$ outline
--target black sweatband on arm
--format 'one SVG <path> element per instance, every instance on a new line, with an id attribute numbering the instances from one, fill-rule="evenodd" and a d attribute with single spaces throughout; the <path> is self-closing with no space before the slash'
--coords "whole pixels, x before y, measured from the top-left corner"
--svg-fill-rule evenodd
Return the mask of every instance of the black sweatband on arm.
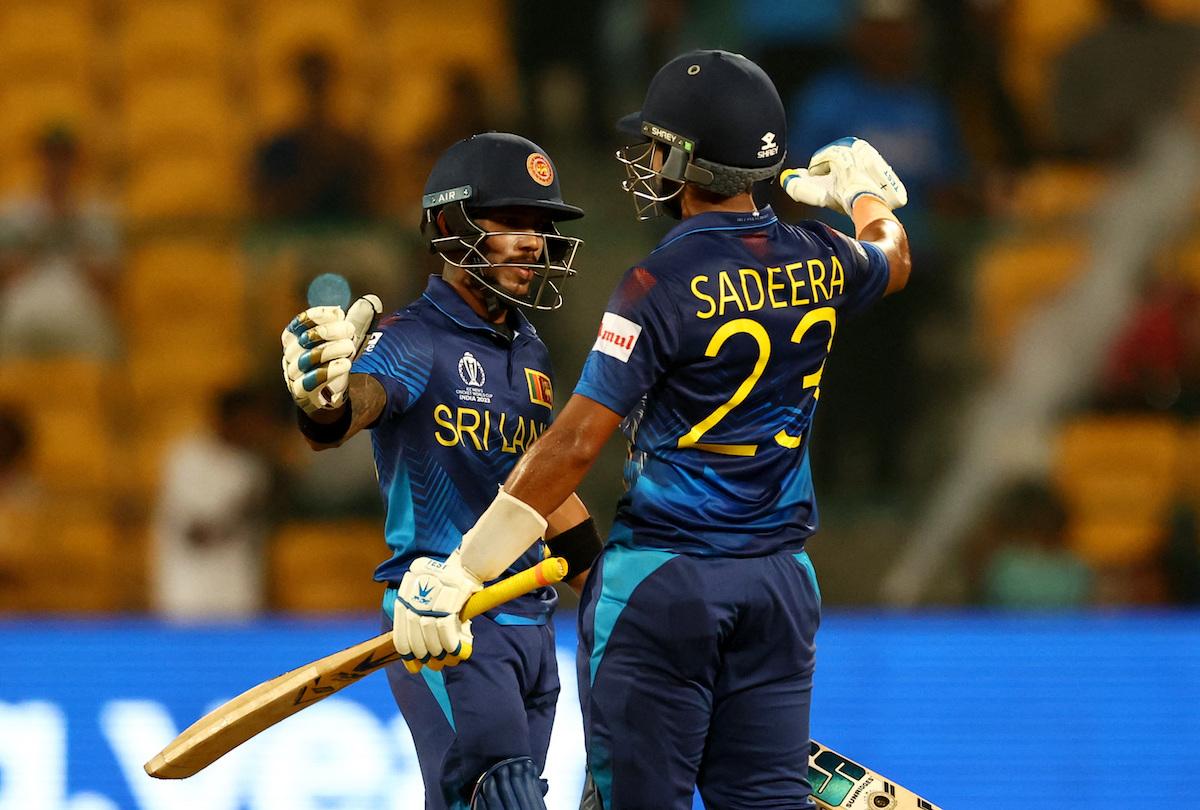
<path id="1" fill-rule="evenodd" d="M 317 422 L 311 418 L 301 409 L 297 408 L 297 422 L 301 433 L 306 437 L 314 442 L 321 444 L 332 444 L 341 440 L 347 434 L 352 422 L 352 410 L 350 401 L 347 397 L 343 412 L 335 421 L 328 423 Z"/>
<path id="2" fill-rule="evenodd" d="M 587 570 L 601 551 L 603 543 L 591 517 L 573 527 L 562 532 L 547 541 L 551 555 L 562 557 L 568 562 L 568 577 L 573 577 Z"/>

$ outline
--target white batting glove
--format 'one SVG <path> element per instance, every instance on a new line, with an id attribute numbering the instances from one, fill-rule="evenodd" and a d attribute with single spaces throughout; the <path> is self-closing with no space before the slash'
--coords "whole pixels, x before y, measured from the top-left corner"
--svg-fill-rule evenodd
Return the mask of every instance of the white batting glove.
<path id="1" fill-rule="evenodd" d="M 297 405 L 309 414 L 325 409 L 335 409 L 341 405 L 349 382 L 349 374 L 353 359 L 361 347 L 375 317 L 383 308 L 377 297 L 369 295 L 358 299 L 346 313 L 338 306 L 314 306 L 297 315 L 281 333 L 283 350 L 282 365 L 285 384 Z"/>
<path id="2" fill-rule="evenodd" d="M 907 191 L 890 166 L 870 144 L 862 139 L 847 137 L 833 142 L 814 153 L 807 169 L 787 169 L 780 176 L 780 184 L 792 199 L 805 204 L 826 208 L 848 214 L 852 211 L 854 200 L 862 194 L 869 194 L 878 198 L 891 210 L 903 207 L 908 201 Z"/>
<path id="3" fill-rule="evenodd" d="M 481 580 L 462 566 L 460 553 L 456 550 L 444 563 L 425 557 L 415 559 L 402 579 L 393 608 L 394 618 L 392 634 L 393 643 L 409 671 L 415 673 L 423 664 L 437 671 L 446 666 L 453 666 L 470 657 L 473 643 L 470 621 L 460 619 L 460 613 L 470 596 L 482 588 Z"/>

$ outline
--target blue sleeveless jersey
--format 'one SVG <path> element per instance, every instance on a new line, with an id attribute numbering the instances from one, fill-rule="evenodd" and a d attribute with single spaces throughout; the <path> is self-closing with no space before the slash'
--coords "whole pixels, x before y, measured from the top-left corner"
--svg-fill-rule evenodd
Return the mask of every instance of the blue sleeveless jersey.
<path id="1" fill-rule="evenodd" d="M 815 221 L 786 225 L 767 208 L 754 213 L 706 213 L 679 223 L 644 261 L 627 272 L 612 297 L 575 391 L 625 417 L 622 427 L 631 445 L 625 472 L 627 490 L 620 502 L 609 542 L 699 555 L 754 556 L 799 547 L 817 529 L 817 509 L 807 450 L 825 362 L 845 317 L 883 297 L 889 273 L 884 253 Z"/>
<path id="2" fill-rule="evenodd" d="M 371 431 L 377 475 L 386 507 L 385 536 L 393 555 L 376 569 L 375 580 L 398 582 L 414 558 L 426 556 L 445 560 L 493 499 L 522 452 L 545 430 L 552 418 L 552 375 L 547 349 L 522 313 L 514 312 L 515 331 L 511 341 L 478 316 L 449 284 L 433 276 L 422 296 L 406 308 L 383 319 L 352 367 L 352 373 L 368 373 L 381 383 L 387 395 L 385 408 Z M 520 612 L 520 606 L 538 613 L 553 605 L 553 589 L 547 589 L 504 607 L 508 612 Z M 545 555 L 544 544 L 539 541 L 509 568 L 511 573 L 537 563 Z"/>

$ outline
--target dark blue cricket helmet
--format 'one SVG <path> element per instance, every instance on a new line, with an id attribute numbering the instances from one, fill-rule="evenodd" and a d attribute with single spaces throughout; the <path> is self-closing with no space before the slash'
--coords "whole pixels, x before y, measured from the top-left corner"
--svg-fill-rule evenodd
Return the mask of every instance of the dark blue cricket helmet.
<path id="1" fill-rule="evenodd" d="M 511 133 L 489 132 L 467 137 L 448 148 L 437 160 L 424 187 L 421 230 L 432 250 L 449 263 L 461 268 L 488 290 L 510 302 L 538 309 L 555 309 L 563 303 L 559 283 L 575 274 L 572 264 L 581 239 L 560 235 L 555 222 L 583 217 L 583 210 L 562 200 L 557 169 L 544 150 L 530 140 Z M 545 242 L 539 262 L 494 264 L 485 255 L 486 238 L 503 232 L 483 230 L 475 221 L 489 211 L 503 208 L 523 208 L 545 213 L 545 223 L 538 229 Z M 529 295 L 518 298 L 499 288 L 490 270 L 499 266 L 530 267 L 541 281 L 531 287 Z"/>
<path id="2" fill-rule="evenodd" d="M 621 119 L 616 128 L 639 142 L 616 153 L 629 172 L 622 188 L 634 194 L 640 219 L 659 214 L 662 204 L 680 194 L 683 183 L 693 183 L 725 197 L 748 191 L 754 182 L 774 177 L 783 166 L 787 136 L 785 111 L 778 92 L 769 76 L 756 64 L 744 56 L 720 50 L 697 50 L 680 55 L 663 66 L 651 80 L 642 109 Z M 654 167 L 655 152 L 661 153 L 661 165 Z"/>

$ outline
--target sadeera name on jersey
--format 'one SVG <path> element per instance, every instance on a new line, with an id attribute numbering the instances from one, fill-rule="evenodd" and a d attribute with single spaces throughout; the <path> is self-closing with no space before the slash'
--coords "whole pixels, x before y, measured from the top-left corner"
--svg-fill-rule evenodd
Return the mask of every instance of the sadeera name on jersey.
<path id="1" fill-rule="evenodd" d="M 433 409 L 433 418 L 438 427 L 435 431 L 435 440 L 444 447 L 453 447 L 458 445 L 473 446 L 476 451 L 489 452 L 494 448 L 506 453 L 521 454 L 546 428 L 548 423 L 519 415 L 514 415 L 503 412 L 495 413 L 491 410 L 439 404 Z"/>
<path id="2" fill-rule="evenodd" d="M 692 277 L 690 290 L 703 305 L 695 312 L 697 317 L 703 319 L 725 315 L 727 311 L 747 312 L 768 308 L 780 308 L 811 305 L 826 301 L 842 293 L 845 285 L 844 269 L 836 255 L 824 260 L 816 258 L 763 269 L 743 268 L 736 270 L 723 270 L 714 277 L 699 275 Z"/>

